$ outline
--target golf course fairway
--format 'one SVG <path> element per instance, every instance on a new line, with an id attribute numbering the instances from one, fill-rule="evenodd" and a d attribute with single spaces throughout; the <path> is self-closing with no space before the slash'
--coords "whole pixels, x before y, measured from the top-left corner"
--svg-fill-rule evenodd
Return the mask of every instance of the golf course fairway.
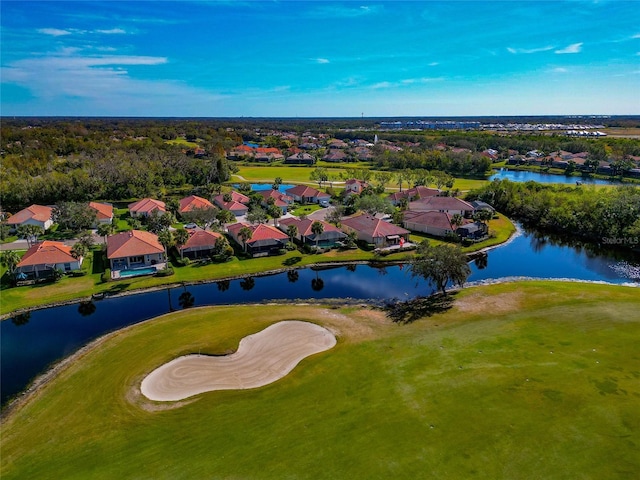
<path id="1" fill-rule="evenodd" d="M 261 305 L 194 308 L 162 316 L 105 336 L 74 357 L 55 377 L 2 417 L 0 477 L 4 480 L 31 478 L 83 479 L 405 479 L 629 479 L 640 470 L 640 290 L 636 288 L 572 282 L 531 281 L 470 288 L 457 292 L 451 309 L 405 324 L 394 324 L 383 311 L 354 306 L 302 305 Z M 184 355 L 232 355 L 238 348 L 240 340 L 281 321 L 311 322 L 328 330 L 338 339 L 334 347 L 305 357 L 284 377 L 259 388 L 207 392 L 172 402 L 151 401 L 140 392 L 143 380 L 158 367 Z"/>

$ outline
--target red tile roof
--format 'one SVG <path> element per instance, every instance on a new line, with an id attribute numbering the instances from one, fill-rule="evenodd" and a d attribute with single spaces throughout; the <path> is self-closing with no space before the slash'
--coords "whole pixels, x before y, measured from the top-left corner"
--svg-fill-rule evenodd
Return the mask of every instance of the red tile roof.
<path id="1" fill-rule="evenodd" d="M 27 221 L 32 219 L 37 221 L 44 222 L 51 219 L 53 211 L 53 208 L 34 204 L 16 213 L 7 220 L 7 223 L 11 225 L 19 225 Z"/>
<path id="2" fill-rule="evenodd" d="M 166 207 L 164 202 L 157 200 L 149 198 L 144 198 L 136 202 L 129 204 L 128 207 L 129 211 L 135 214 L 139 213 L 143 213 L 150 214 L 153 210 L 157 210 L 161 212 L 166 212 Z"/>
<path id="3" fill-rule="evenodd" d="M 90 208 L 96 211 L 96 217 L 98 220 L 105 219 L 109 219 L 113 218 L 113 206 L 109 204 L 100 203 L 94 202 L 90 202 L 89 205 Z"/>
<path id="4" fill-rule="evenodd" d="M 164 247 L 159 243 L 157 235 L 145 231 L 134 230 L 123 232 L 107 237 L 107 259 L 142 255 L 164 253 Z"/>
<path id="5" fill-rule="evenodd" d="M 17 266 L 18 267 L 49 264 L 50 265 L 64 263 L 69 263 L 78 261 L 71 254 L 71 247 L 65 245 L 61 242 L 51 241 L 44 241 L 32 246 L 25 254 Z"/>
<path id="6" fill-rule="evenodd" d="M 235 191 L 231 191 L 230 194 L 233 202 L 241 203 L 246 205 L 250 203 L 250 199 L 247 196 Z M 225 204 L 230 202 L 225 202 L 224 199 L 225 194 L 221 194 L 214 197 L 214 202 L 221 207 Z"/>
<path id="7" fill-rule="evenodd" d="M 238 233 L 243 227 L 247 227 L 252 230 L 252 237 L 246 243 L 250 245 L 255 242 L 274 239 L 279 240 L 287 240 L 288 236 L 273 226 L 264 224 L 252 225 L 241 223 L 237 223 L 228 227 L 229 232 L 236 238 L 238 237 Z"/>
<path id="8" fill-rule="evenodd" d="M 193 195 L 180 199 L 179 213 L 183 213 L 191 211 L 194 209 L 213 209 L 214 207 L 212 203 L 207 200 L 203 198 Z"/>
<path id="9" fill-rule="evenodd" d="M 405 211 L 405 222 L 408 222 L 416 224 L 455 231 L 455 227 L 451 224 L 451 215 L 447 213 L 435 211 L 421 212 L 415 212 Z M 467 223 L 470 221 L 466 221 L 463 223 Z"/>
<path id="10" fill-rule="evenodd" d="M 433 210 L 437 211 L 444 210 L 462 210 L 473 211 L 474 207 L 470 204 L 456 197 L 427 197 L 429 198 L 424 198 L 409 204 L 409 210 L 418 211 L 428 211 Z"/>
<path id="11" fill-rule="evenodd" d="M 291 196 L 306 197 L 311 197 L 309 198 L 318 197 L 330 197 L 330 195 L 322 192 L 312 187 L 304 185 L 298 185 L 287 190 L 286 189 L 286 194 Z"/>
<path id="12" fill-rule="evenodd" d="M 179 249 L 183 250 L 200 247 L 213 247 L 215 244 L 217 239 L 223 236 L 219 233 L 211 231 L 199 230 L 195 230 L 191 232 L 188 241 Z"/>
<path id="13" fill-rule="evenodd" d="M 342 225 L 350 228 L 359 232 L 365 233 L 369 235 L 373 238 L 381 237 L 385 237 L 393 235 L 406 235 L 410 233 L 409 231 L 403 228 L 377 218 L 362 213 L 361 215 L 341 220 Z"/>

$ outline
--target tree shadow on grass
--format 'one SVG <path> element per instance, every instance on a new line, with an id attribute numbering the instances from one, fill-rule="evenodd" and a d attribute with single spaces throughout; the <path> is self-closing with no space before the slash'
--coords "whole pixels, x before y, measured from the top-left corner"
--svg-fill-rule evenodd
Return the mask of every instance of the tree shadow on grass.
<path id="1" fill-rule="evenodd" d="M 298 263 L 302 260 L 302 257 L 298 256 L 294 256 L 286 259 L 281 263 L 286 266 L 291 266 Z"/>
<path id="2" fill-rule="evenodd" d="M 109 293 L 118 293 L 123 291 L 127 289 L 130 285 L 130 283 L 117 283 L 119 284 L 112 285 L 108 290 Z"/>
<path id="3" fill-rule="evenodd" d="M 395 323 L 408 324 L 425 317 L 429 317 L 435 314 L 443 313 L 450 309 L 453 305 L 457 292 L 444 295 L 439 293 L 428 297 L 420 297 L 404 302 L 387 303 L 384 308 L 388 317 Z"/>

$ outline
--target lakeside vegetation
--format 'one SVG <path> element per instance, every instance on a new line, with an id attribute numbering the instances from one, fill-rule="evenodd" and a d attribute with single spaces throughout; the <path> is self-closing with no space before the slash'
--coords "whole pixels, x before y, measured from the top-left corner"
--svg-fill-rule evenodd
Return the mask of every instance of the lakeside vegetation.
<path id="1" fill-rule="evenodd" d="M 636 418 L 639 405 L 637 337 L 640 333 L 640 298 L 634 288 L 542 281 L 469 288 L 456 294 L 452 309 L 408 324 L 396 325 L 381 312 L 354 307 L 334 308 L 307 306 L 243 306 L 199 308 L 164 316 L 113 334 L 106 342 L 77 358 L 50 383 L 3 421 L 1 478 L 132 478 L 142 475 L 154 478 L 202 478 L 212 473 L 221 478 L 391 478 L 397 476 L 463 478 L 472 477 L 538 479 L 592 478 L 627 479 L 638 470 Z M 141 398 L 138 388 L 146 373 L 184 353 L 223 354 L 236 350 L 239 339 L 283 319 L 307 320 L 335 330 L 339 343 L 331 350 L 305 359 L 288 376 L 271 385 L 251 390 L 206 393 L 172 407 Z"/>
<path id="2" fill-rule="evenodd" d="M 628 186 L 611 189 L 598 189 L 587 186 L 547 185 L 531 182 L 520 183 L 496 180 L 486 186 L 471 192 L 466 197 L 470 199 L 479 199 L 489 203 L 499 210 L 528 226 L 532 226 L 542 231 L 569 235 L 603 244 L 616 245 L 625 248 L 640 248 L 640 188 Z"/>

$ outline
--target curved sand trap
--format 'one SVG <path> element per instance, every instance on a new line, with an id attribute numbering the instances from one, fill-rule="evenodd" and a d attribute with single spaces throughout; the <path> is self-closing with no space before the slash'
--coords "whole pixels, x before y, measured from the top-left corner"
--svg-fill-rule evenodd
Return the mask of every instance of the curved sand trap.
<path id="1" fill-rule="evenodd" d="M 242 339 L 236 352 L 230 355 L 217 357 L 202 355 L 188 355 L 177 358 L 163 365 L 152 372 L 141 382 L 141 393 L 151 400 L 162 401 L 178 401 L 207 391 L 255 388 L 269 384 L 285 376 L 305 357 L 330 349 L 336 344 L 336 338 L 330 331 L 318 325 L 300 321 L 284 321 L 272 325 L 261 331 Z"/>

